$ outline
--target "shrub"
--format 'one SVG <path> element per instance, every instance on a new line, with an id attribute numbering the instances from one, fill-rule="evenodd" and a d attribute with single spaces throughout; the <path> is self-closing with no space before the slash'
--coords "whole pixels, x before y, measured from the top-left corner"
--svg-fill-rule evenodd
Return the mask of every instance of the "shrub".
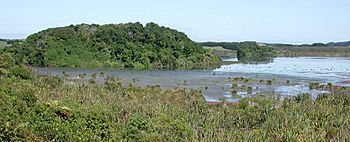
<path id="1" fill-rule="evenodd" d="M 30 70 L 31 69 L 26 68 L 28 67 L 19 66 L 15 66 L 11 68 L 10 69 L 10 74 L 13 76 L 19 77 L 23 79 L 30 79 L 32 78 L 32 74 Z"/>

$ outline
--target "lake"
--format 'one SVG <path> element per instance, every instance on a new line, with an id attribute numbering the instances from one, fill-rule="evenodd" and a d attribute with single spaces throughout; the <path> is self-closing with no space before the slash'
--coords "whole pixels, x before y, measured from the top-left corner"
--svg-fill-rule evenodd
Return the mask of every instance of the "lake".
<path id="1" fill-rule="evenodd" d="M 227 101 L 234 102 L 238 101 L 243 97 L 251 97 L 260 94 L 278 95 L 282 98 L 289 96 L 295 96 L 302 93 L 310 93 L 313 97 L 317 97 L 317 95 L 330 93 L 329 91 L 320 89 L 310 89 L 308 85 L 311 82 L 319 82 L 322 84 L 332 83 L 333 85 L 350 87 L 350 58 L 328 57 L 302 57 L 288 58 L 280 57 L 266 63 L 260 64 L 261 63 L 246 64 L 240 63 L 228 65 L 224 65 L 214 70 L 121 70 L 106 68 L 89 69 L 77 68 L 35 68 L 41 74 L 57 76 L 63 76 L 63 70 L 72 79 L 78 78 L 79 74 L 86 73 L 87 75 L 86 79 L 90 79 L 91 74 L 97 73 L 97 82 L 102 83 L 107 76 L 112 76 L 120 78 L 124 85 L 134 84 L 139 86 L 158 85 L 162 88 L 168 88 L 181 87 L 191 89 L 199 89 L 203 91 L 204 96 L 208 102 L 217 102 L 223 98 Z M 240 88 L 249 86 L 252 90 L 238 89 L 236 97 L 232 95 L 232 88 L 233 78 L 240 77 L 248 78 L 250 81 L 238 82 Z M 263 79 L 263 83 L 269 80 L 273 80 L 272 84 L 261 83 Z M 224 59 L 230 61 L 236 61 L 236 59 Z"/>

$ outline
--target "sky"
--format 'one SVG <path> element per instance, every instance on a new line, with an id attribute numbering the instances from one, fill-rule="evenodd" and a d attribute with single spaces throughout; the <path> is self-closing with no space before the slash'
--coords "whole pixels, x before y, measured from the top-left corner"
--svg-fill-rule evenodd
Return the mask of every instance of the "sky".
<path id="1" fill-rule="evenodd" d="M 154 22 L 160 25 L 176 29 L 186 33 L 193 41 L 252 41 L 278 43 L 293 43 L 297 44 L 319 42 L 342 41 L 346 41 L 350 40 L 350 0 L 172 0 L 67 0 L 0 0 L 0 38 L 24 38 L 28 35 L 52 27 L 57 27 L 83 23 L 91 24 L 92 23 L 99 24 L 116 23 L 139 22 L 143 23 Z"/>

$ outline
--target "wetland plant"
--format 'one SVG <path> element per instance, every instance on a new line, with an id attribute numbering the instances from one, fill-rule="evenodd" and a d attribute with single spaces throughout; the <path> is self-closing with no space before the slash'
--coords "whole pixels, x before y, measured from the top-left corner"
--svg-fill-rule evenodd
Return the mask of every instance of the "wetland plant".
<path id="1" fill-rule="evenodd" d="M 244 81 L 246 79 L 243 77 L 236 77 L 235 76 L 234 81 Z"/>
<path id="2" fill-rule="evenodd" d="M 186 80 L 184 80 L 182 84 L 185 85 L 189 85 L 189 82 Z"/>
<path id="3" fill-rule="evenodd" d="M 309 82 L 309 90 L 318 89 L 319 89 L 320 85 L 320 83 L 316 82 Z"/>
<path id="4" fill-rule="evenodd" d="M 267 85 L 272 85 L 273 80 L 272 82 L 272 80 L 268 80 L 266 81 Z"/>
<path id="5" fill-rule="evenodd" d="M 64 79 L 65 78 L 68 78 L 69 76 L 69 74 L 63 74 Z"/>
<path id="6" fill-rule="evenodd" d="M 252 94 L 253 88 L 252 86 L 248 86 L 247 88 L 247 92 L 250 94 Z"/>
<path id="7" fill-rule="evenodd" d="M 97 81 L 93 79 L 89 79 L 89 83 L 91 84 L 95 84 L 96 82 Z"/>
<path id="8" fill-rule="evenodd" d="M 81 79 L 84 79 L 86 77 L 82 74 L 80 74 L 77 76 Z"/>
<path id="9" fill-rule="evenodd" d="M 238 89 L 238 84 L 237 83 L 233 83 L 231 88 L 236 89 Z"/>
<path id="10" fill-rule="evenodd" d="M 328 84 L 327 82 L 327 86 L 329 90 L 333 90 L 332 89 L 333 84 L 329 82 Z"/>
<path id="11" fill-rule="evenodd" d="M 259 83 L 264 83 L 264 80 L 260 80 Z"/>
<path id="12" fill-rule="evenodd" d="M 242 96 L 238 95 L 238 91 L 236 90 L 232 90 L 231 93 L 232 97 L 235 98 L 242 98 L 240 97 Z"/>
<path id="13" fill-rule="evenodd" d="M 229 102 L 227 100 L 227 99 L 228 98 L 222 97 L 218 99 L 221 103 Z"/>
<path id="14" fill-rule="evenodd" d="M 103 77 L 105 76 L 105 73 L 101 71 L 99 74 L 102 78 Z"/>
<path id="15" fill-rule="evenodd" d="M 92 75 L 91 73 L 91 78 L 94 79 L 98 78 L 97 77 L 97 73 L 93 73 Z"/>

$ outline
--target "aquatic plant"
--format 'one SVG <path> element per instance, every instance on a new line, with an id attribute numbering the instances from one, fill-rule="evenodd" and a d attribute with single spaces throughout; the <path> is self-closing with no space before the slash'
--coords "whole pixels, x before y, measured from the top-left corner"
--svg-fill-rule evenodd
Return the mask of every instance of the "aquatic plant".
<path id="1" fill-rule="evenodd" d="M 252 86 L 248 86 L 247 89 L 247 91 L 250 95 L 252 93 L 253 87 Z"/>
<path id="2" fill-rule="evenodd" d="M 94 84 L 96 83 L 96 80 L 94 79 L 89 79 L 89 83 Z"/>
<path id="3" fill-rule="evenodd" d="M 329 82 L 328 84 L 327 82 L 327 86 L 329 90 L 332 90 L 333 84 Z"/>
<path id="4" fill-rule="evenodd" d="M 105 76 L 105 73 L 101 71 L 99 74 L 102 78 L 103 77 Z"/>
<path id="5" fill-rule="evenodd" d="M 266 83 L 268 85 L 272 85 L 273 80 L 272 82 L 272 80 L 267 80 Z"/>
<path id="6" fill-rule="evenodd" d="M 84 79 L 85 77 L 85 75 L 81 74 L 80 74 L 77 76 L 81 79 Z"/>
<path id="7" fill-rule="evenodd" d="M 231 88 L 234 89 L 238 89 L 238 84 L 237 83 L 233 83 Z"/>
<path id="8" fill-rule="evenodd" d="M 289 84 L 290 82 L 290 80 L 286 80 L 286 84 Z"/>
<path id="9" fill-rule="evenodd" d="M 91 73 L 91 78 L 94 79 L 98 78 L 97 77 L 97 73 L 93 73 L 92 75 Z"/>
<path id="10" fill-rule="evenodd" d="M 309 88 L 309 90 L 318 89 L 320 85 L 320 83 L 316 82 L 309 82 L 309 86 L 308 84 Z"/>
<path id="11" fill-rule="evenodd" d="M 238 96 L 238 91 L 236 90 L 232 90 L 231 93 L 232 97 L 235 98 L 242 98 L 239 94 Z"/>

